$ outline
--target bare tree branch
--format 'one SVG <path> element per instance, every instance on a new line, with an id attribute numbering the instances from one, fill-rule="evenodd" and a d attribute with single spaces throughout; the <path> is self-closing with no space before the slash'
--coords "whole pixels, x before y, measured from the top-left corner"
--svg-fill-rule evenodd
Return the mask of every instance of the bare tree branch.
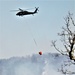
<path id="1" fill-rule="evenodd" d="M 73 25 L 75 26 L 74 19 L 73 21 L 72 15 L 74 15 L 69 12 L 69 15 Z"/>
<path id="2" fill-rule="evenodd" d="M 69 54 L 69 52 L 71 50 L 68 49 L 66 45 L 63 46 L 66 48 L 66 49 Z"/>
<path id="3" fill-rule="evenodd" d="M 55 49 L 63 55 L 67 55 L 63 53 L 63 50 L 60 50 L 60 49 L 56 47 L 56 41 L 52 41 L 52 47 L 53 45 Z"/>
<path id="4" fill-rule="evenodd" d="M 68 64 L 65 64 L 61 65 L 61 69 L 58 71 L 65 75 L 73 75 L 74 74 L 75 75 L 75 71 L 74 73 L 73 70 L 68 71 L 70 70 L 69 69 L 64 67 L 69 66 L 70 68 L 71 65 L 75 65 L 75 63 L 70 60 L 73 60 L 75 61 L 74 51 L 75 39 L 75 30 L 73 33 L 73 30 L 69 27 L 73 27 L 71 26 L 75 27 L 75 25 L 74 21 L 72 17 L 72 13 L 71 15 L 70 11 L 65 19 L 64 17 L 65 23 L 66 26 L 64 27 L 62 27 L 62 32 L 58 33 L 58 37 L 59 35 L 61 37 L 61 41 L 66 51 L 65 52 L 59 48 L 58 49 L 56 42 L 58 41 L 52 41 L 52 45 L 57 51 L 63 55 L 65 55 L 69 56 L 70 59 L 69 58 Z M 70 61 L 70 62 L 69 63 L 69 61 Z"/>
<path id="5" fill-rule="evenodd" d="M 65 75 L 67 75 L 65 74 L 71 75 L 75 74 L 75 72 L 71 71 L 70 71 L 67 69 L 64 68 L 67 67 L 63 64 L 62 66 L 61 64 L 61 68 L 57 70 L 60 72 Z"/>
<path id="6" fill-rule="evenodd" d="M 68 52 L 68 54 L 70 58 L 70 59 L 75 61 L 74 50 L 73 48 L 75 44 L 75 33 L 73 32 L 72 31 L 70 27 L 72 26 L 73 25 L 75 28 L 75 24 L 74 21 L 72 17 L 72 14 L 69 12 L 66 18 L 64 18 L 66 27 L 62 27 L 62 32 L 57 34 L 61 37 L 61 42 L 62 42 L 65 49 L 67 53 L 65 54 L 64 51 L 58 48 L 57 49 L 56 42 L 57 41 L 52 41 L 52 44 L 56 50 L 62 54 L 62 55 L 67 55 Z M 72 23 L 72 25 L 70 24 Z"/>

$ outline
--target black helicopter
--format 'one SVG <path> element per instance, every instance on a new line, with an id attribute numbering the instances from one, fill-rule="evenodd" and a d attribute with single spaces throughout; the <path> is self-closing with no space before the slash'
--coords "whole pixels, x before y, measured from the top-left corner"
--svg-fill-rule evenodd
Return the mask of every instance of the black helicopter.
<path id="1" fill-rule="evenodd" d="M 40 11 L 38 9 L 39 7 L 36 8 L 35 6 L 35 11 L 34 12 L 30 12 L 26 10 L 23 10 L 19 8 L 18 12 L 19 11 L 16 15 L 19 16 L 29 15 L 33 14 L 32 15 L 36 13 L 38 12 L 36 11 Z"/>

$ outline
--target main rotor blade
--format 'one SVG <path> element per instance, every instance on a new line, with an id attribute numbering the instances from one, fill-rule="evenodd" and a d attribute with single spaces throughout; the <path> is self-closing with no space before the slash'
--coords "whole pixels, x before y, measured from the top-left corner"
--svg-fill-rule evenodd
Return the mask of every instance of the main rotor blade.
<path id="1" fill-rule="evenodd" d="M 20 10 L 10 10 L 10 12 L 15 12 Z"/>
<path id="2" fill-rule="evenodd" d="M 28 8 L 30 9 L 24 9 L 26 10 L 30 10 L 35 8 Z"/>
<path id="3" fill-rule="evenodd" d="M 31 8 L 23 10 L 24 9 L 18 8 L 18 10 L 9 10 L 12 12 L 20 11 L 20 9 L 24 11 L 27 10 L 35 9 L 33 8 Z M 39 8 L 40 7 L 35 7 L 35 8 Z"/>
<path id="4" fill-rule="evenodd" d="M 28 9 L 24 9 L 24 11 L 33 9 L 35 8 L 30 8 Z M 23 9 L 22 8 L 22 10 L 23 10 Z"/>

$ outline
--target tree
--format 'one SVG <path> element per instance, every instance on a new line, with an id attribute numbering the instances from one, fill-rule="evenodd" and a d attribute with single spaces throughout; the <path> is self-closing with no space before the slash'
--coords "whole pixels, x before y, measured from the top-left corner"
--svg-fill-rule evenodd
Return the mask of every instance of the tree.
<path id="1" fill-rule="evenodd" d="M 61 44 L 62 42 L 65 49 L 65 51 L 59 48 L 58 49 L 56 42 L 58 41 L 52 41 L 52 46 L 59 52 L 63 55 L 67 55 L 70 59 L 70 60 L 74 60 L 75 62 L 75 25 L 73 17 L 73 16 L 74 15 L 69 12 L 67 16 L 64 18 L 65 22 L 65 27 L 62 27 L 62 29 L 61 33 L 58 33 L 58 37 L 59 35 L 61 39 Z M 75 74 L 75 72 L 71 71 L 68 70 L 70 69 L 65 69 L 65 67 L 70 66 L 71 66 L 71 64 L 75 65 L 75 63 L 74 63 L 70 61 L 71 62 L 68 61 L 67 65 L 64 61 L 64 64 L 62 64 L 60 70 L 59 71 L 65 75 L 70 75 Z M 65 64 L 66 64 L 66 65 L 65 66 Z"/>
<path id="2" fill-rule="evenodd" d="M 74 15 L 69 12 L 67 16 L 66 17 L 65 19 L 64 17 L 66 27 L 62 27 L 62 32 L 57 34 L 61 37 L 61 42 L 62 42 L 65 48 L 66 52 L 65 54 L 64 51 L 59 49 L 59 48 L 56 47 L 56 41 L 52 41 L 52 44 L 57 51 L 58 51 L 63 55 L 67 55 L 71 58 L 70 59 L 75 61 L 75 53 L 74 55 L 75 51 L 75 31 L 74 27 L 75 29 L 75 24 L 72 16 Z"/>

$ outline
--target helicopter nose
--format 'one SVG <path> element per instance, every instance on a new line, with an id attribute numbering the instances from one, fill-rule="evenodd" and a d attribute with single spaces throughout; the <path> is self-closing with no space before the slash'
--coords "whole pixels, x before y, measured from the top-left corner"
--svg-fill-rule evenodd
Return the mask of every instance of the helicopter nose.
<path id="1" fill-rule="evenodd" d="M 15 15 L 20 15 L 18 13 Z"/>
<path id="2" fill-rule="evenodd" d="M 20 14 L 18 13 L 15 15 L 20 16 Z"/>

